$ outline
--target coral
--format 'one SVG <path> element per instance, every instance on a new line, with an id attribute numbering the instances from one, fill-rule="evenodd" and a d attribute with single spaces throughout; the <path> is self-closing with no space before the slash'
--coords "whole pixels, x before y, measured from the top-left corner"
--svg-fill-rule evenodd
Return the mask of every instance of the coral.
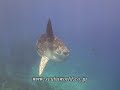
<path id="1" fill-rule="evenodd" d="M 2 76 L 0 78 L 0 90 L 55 90 L 51 87 L 50 86 L 47 82 L 35 82 L 35 84 L 29 83 L 27 80 L 26 82 L 22 80 L 16 79 L 14 77 L 10 77 L 6 75 Z"/>

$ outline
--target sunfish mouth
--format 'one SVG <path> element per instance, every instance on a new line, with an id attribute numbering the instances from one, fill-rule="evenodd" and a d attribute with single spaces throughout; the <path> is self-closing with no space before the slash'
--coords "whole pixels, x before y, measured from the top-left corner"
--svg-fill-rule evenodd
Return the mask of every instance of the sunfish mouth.
<path id="1" fill-rule="evenodd" d="M 65 61 L 66 59 L 69 55 L 70 50 L 68 48 L 64 43 L 63 41 L 58 38 L 58 37 L 53 34 L 52 26 L 51 23 L 50 18 L 48 21 L 46 34 L 43 34 L 40 38 L 37 43 L 37 49 L 38 53 L 41 57 L 41 61 L 39 67 L 39 75 L 41 75 L 43 73 L 44 69 L 47 64 L 49 60 L 58 61 Z"/>

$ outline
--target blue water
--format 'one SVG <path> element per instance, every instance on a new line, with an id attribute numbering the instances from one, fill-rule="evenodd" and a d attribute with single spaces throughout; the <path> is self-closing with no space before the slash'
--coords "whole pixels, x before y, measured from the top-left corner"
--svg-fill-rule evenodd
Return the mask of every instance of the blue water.
<path id="1" fill-rule="evenodd" d="M 60 90 L 119 90 L 120 86 L 119 87 L 120 65 L 120 35 L 119 37 L 120 31 L 120 10 L 119 12 L 120 7 L 119 5 L 120 1 L 116 0 L 56 0 L 8 0 L 1 0 L 0 3 L 0 90 Z M 63 63 L 59 63 L 49 62 L 44 72 L 44 76 L 48 77 L 55 76 L 62 76 L 66 77 L 69 76 L 73 76 L 77 77 L 79 76 L 83 76 L 87 77 L 87 81 L 83 83 L 84 82 L 38 82 L 36 83 L 31 81 L 33 76 L 34 77 L 38 76 L 38 67 L 40 59 L 36 51 L 36 42 L 38 38 L 39 38 L 41 34 L 45 33 L 48 18 L 50 18 L 52 22 L 53 29 L 55 34 L 59 37 L 69 46 L 70 50 L 70 55 L 67 60 Z"/>

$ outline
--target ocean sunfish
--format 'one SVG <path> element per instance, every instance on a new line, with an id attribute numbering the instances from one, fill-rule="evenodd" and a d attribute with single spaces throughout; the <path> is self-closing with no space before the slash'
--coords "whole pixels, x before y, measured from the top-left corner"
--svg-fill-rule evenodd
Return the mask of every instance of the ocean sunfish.
<path id="1" fill-rule="evenodd" d="M 39 55 L 40 57 L 41 55 L 41 60 L 39 66 L 39 75 L 41 75 L 43 73 L 44 69 L 47 64 L 49 60 L 52 60 L 57 62 L 58 60 L 58 62 L 63 61 L 65 60 L 68 55 L 69 57 L 69 54 L 70 50 L 68 48 L 64 43 L 63 41 L 58 38 L 58 37 L 54 35 L 52 28 L 51 20 L 49 19 L 48 21 L 46 33 L 42 35 L 41 36 L 37 42 L 37 51 Z"/>

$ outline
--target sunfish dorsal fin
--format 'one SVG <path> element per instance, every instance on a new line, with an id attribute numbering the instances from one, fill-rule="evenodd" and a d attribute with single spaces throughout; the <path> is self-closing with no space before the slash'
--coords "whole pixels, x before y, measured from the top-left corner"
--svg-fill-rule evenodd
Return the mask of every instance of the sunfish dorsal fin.
<path id="1" fill-rule="evenodd" d="M 47 57 L 43 57 L 42 56 L 41 61 L 39 65 L 39 76 L 41 76 L 41 74 L 42 74 L 47 63 L 49 59 Z"/>
<path id="2" fill-rule="evenodd" d="M 54 38 L 54 36 L 52 28 L 51 20 L 49 19 L 48 21 L 47 28 L 46 32 L 48 37 L 49 37 L 49 38 L 51 42 Z"/>

